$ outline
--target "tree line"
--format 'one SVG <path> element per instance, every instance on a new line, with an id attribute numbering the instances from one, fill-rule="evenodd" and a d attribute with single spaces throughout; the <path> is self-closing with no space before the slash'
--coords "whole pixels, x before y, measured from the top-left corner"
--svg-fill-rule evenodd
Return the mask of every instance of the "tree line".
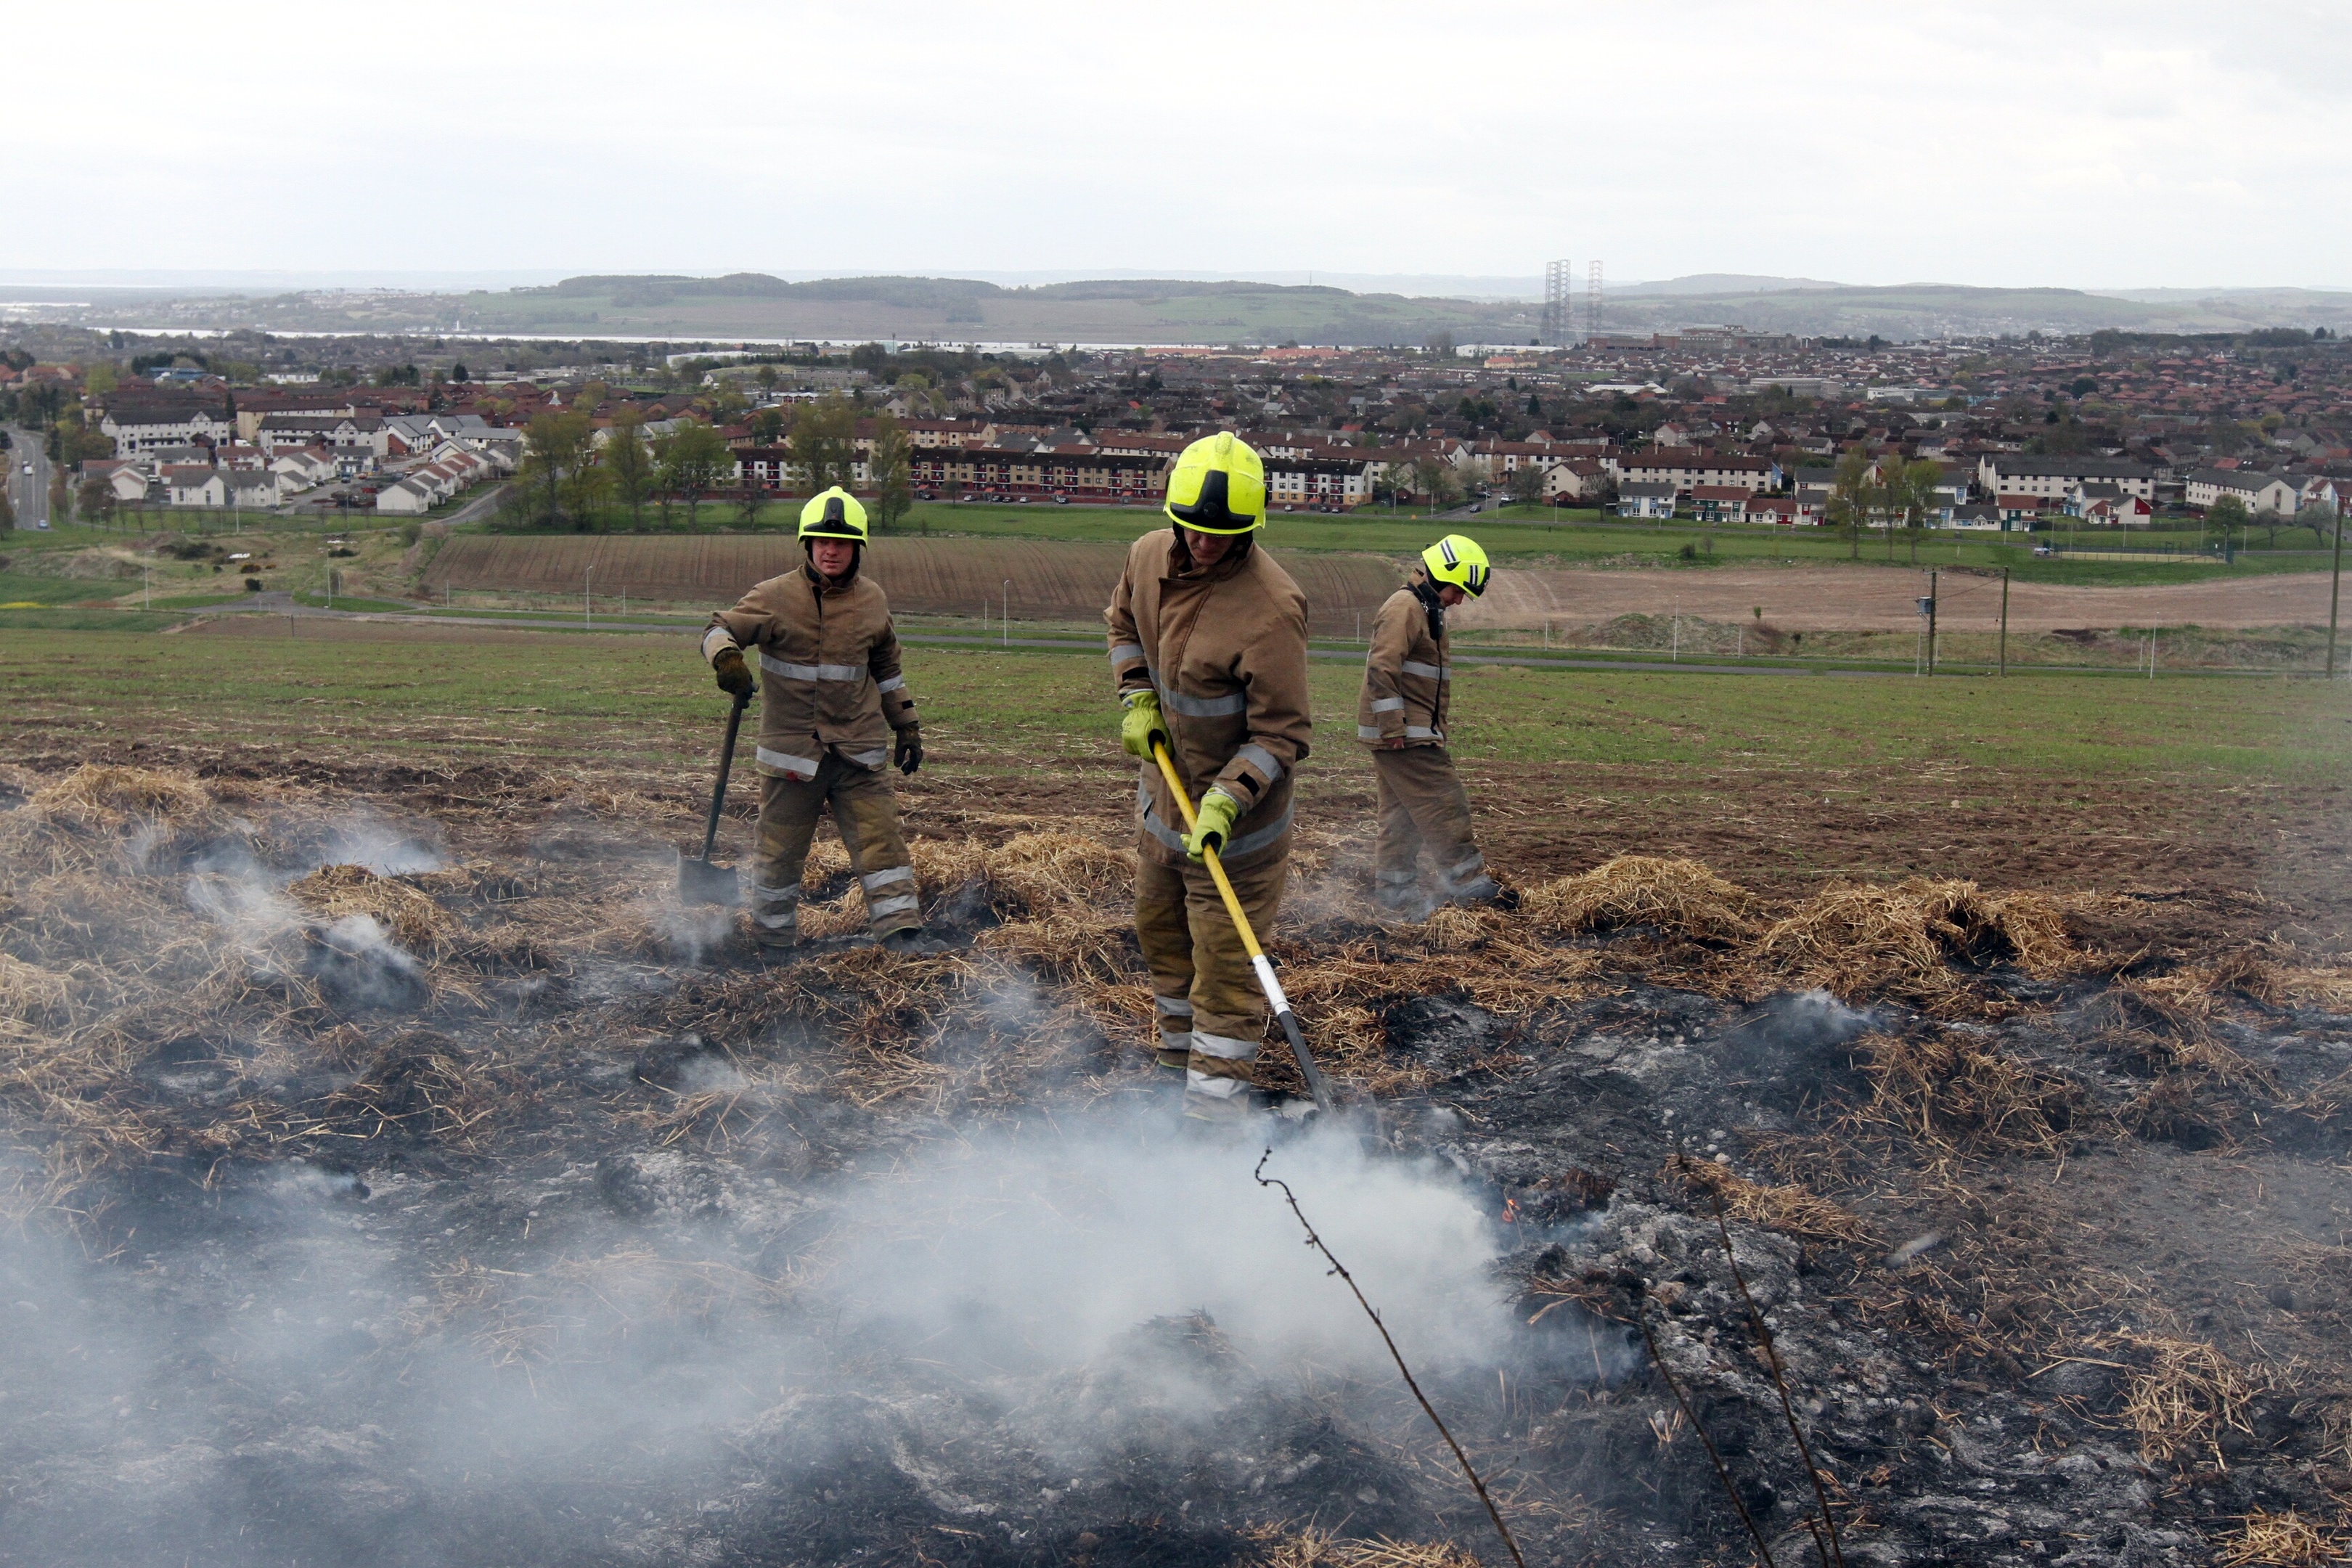
<path id="1" fill-rule="evenodd" d="M 551 408 L 533 417 L 525 427 L 525 457 L 518 480 L 519 500 L 528 521 L 590 532 L 600 514 L 625 508 L 631 531 L 644 530 L 649 507 L 664 530 L 682 507 L 688 531 L 698 529 L 701 506 L 731 492 L 746 526 L 754 521 L 767 492 L 735 479 L 736 455 L 716 425 L 686 415 L 652 432 L 640 414 L 625 409 L 601 431 L 585 413 Z M 887 414 L 869 414 L 843 396 L 831 395 L 793 410 L 757 410 L 754 439 L 772 446 L 781 438 L 787 462 L 801 470 L 808 494 L 837 485 L 874 493 L 873 521 L 884 531 L 895 526 L 912 509 L 912 445 L 900 423 Z M 861 460 L 856 426 L 869 417 L 874 425 L 868 449 Z"/>

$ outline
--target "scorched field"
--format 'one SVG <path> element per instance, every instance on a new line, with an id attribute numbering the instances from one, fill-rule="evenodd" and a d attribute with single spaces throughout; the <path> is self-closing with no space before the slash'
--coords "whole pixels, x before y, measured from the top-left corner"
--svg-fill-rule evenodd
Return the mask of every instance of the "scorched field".
<path id="1" fill-rule="evenodd" d="M 1150 1007 L 1124 914 L 1132 784 L 1096 658 L 919 649 L 908 660 L 932 759 L 905 791 L 926 912 L 952 950 L 905 960 L 858 944 L 845 856 L 828 837 L 809 868 L 814 942 L 796 963 L 764 963 L 673 891 L 721 709 L 686 641 L 399 628 L 339 640 L 0 633 L 0 1173 L 9 1226 L 0 1242 L 0 1560 L 63 1564 L 1464 1564 L 1511 1553 L 1367 1320 L 1244 1148 L 1183 1138 L 1145 1051 Z M 1370 772 L 1348 741 L 1353 672 L 1317 669 L 1318 750 L 1301 772 L 1302 847 L 1273 951 L 1345 1107 L 1265 1158 L 1381 1317 L 1529 1563 L 2320 1563 L 2340 1551 L 2352 1489 L 2352 974 L 2342 877 L 2352 700 L 2315 682 L 1743 679 L 1499 671 L 1464 678 L 1458 729 L 1485 840 L 1516 908 L 1383 921 L 1368 900 Z"/>

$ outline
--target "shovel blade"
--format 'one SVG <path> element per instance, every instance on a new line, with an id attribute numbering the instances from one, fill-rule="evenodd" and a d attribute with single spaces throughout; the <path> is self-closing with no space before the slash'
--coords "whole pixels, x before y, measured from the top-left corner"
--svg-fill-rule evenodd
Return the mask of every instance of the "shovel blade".
<path id="1" fill-rule="evenodd" d="M 731 866 L 719 866 L 706 860 L 680 855 L 677 864 L 677 890 L 681 903 L 690 906 L 699 905 L 737 906 L 741 900 L 737 869 Z"/>

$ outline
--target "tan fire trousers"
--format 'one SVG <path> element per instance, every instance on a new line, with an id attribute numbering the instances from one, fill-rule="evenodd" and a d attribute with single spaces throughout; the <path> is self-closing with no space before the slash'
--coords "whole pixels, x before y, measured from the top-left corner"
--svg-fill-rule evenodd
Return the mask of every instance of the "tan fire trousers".
<path id="1" fill-rule="evenodd" d="M 1247 1081 L 1263 1037 L 1266 1008 L 1247 952 L 1205 865 L 1177 868 L 1157 864 L 1148 854 L 1140 858 L 1136 887 L 1136 925 L 1142 953 L 1150 970 L 1159 1021 L 1160 1061 L 1186 1067 L 1188 1094 L 1232 1101 Z M 1227 869 L 1245 915 L 1263 942 L 1277 914 L 1286 879 L 1286 854 L 1270 854 L 1262 861 Z"/>
<path id="2" fill-rule="evenodd" d="M 813 779 L 804 782 L 762 773 L 760 817 L 749 892 L 754 939 L 767 946 L 790 946 L 795 942 L 802 876 L 820 816 L 827 804 L 860 882 L 875 937 L 921 926 L 917 886 L 893 792 L 884 771 L 850 764 L 828 751 Z"/>
<path id="3" fill-rule="evenodd" d="M 1484 871 L 1484 858 L 1475 843 L 1470 804 L 1448 752 L 1442 745 L 1417 745 L 1371 752 L 1377 780 L 1378 838 L 1375 878 L 1382 890 L 1397 890 L 1420 881 L 1419 858 L 1426 850 L 1440 892 L 1449 896 Z"/>

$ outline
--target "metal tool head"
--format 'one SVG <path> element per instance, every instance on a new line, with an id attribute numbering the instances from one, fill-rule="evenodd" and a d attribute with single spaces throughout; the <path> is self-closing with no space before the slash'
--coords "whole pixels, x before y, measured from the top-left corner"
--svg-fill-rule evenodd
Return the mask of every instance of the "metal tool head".
<path id="1" fill-rule="evenodd" d="M 714 864 L 707 860 L 680 855 L 677 863 L 677 891 L 681 903 L 688 906 L 709 905 L 733 907 L 741 902 L 737 868 Z"/>

